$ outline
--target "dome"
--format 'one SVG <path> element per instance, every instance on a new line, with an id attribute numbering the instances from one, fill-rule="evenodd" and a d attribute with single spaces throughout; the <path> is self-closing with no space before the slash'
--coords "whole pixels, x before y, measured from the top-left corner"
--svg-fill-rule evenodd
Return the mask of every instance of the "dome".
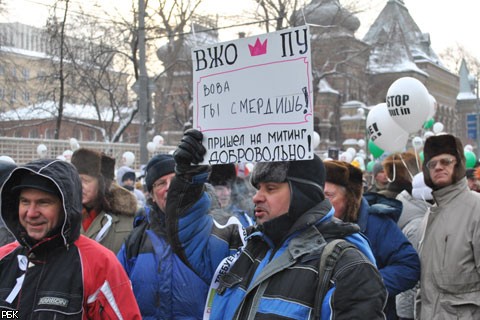
<path id="1" fill-rule="evenodd" d="M 338 0 L 313 0 L 302 9 L 304 10 L 297 10 L 294 14 L 295 20 L 299 26 L 304 19 L 303 17 L 305 14 L 305 18 L 308 24 L 311 24 L 325 26 L 339 26 L 344 28 L 353 33 L 359 28 L 360 22 L 358 18 L 341 6 Z"/>

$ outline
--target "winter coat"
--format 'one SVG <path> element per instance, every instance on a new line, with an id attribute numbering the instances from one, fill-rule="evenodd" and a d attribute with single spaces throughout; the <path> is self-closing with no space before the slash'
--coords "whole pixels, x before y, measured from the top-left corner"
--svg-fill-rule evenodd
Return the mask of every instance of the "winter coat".
<path id="1" fill-rule="evenodd" d="M 426 213 L 431 204 L 422 199 L 417 199 L 405 190 L 397 196 L 397 200 L 401 201 L 403 205 L 402 213 L 397 224 L 415 249 L 418 250 L 418 246 L 420 233 L 420 227 Z M 418 289 L 418 282 L 415 287 L 397 295 L 396 302 L 397 316 L 404 318 L 413 319 L 414 317 L 415 296 Z"/>
<path id="2" fill-rule="evenodd" d="M 175 177 L 170 186 L 167 204 L 167 219 L 172 245 L 178 254 L 206 281 L 212 281 L 211 288 L 216 293 L 213 299 L 213 304 L 207 306 L 206 313 L 211 312 L 210 319 L 309 319 L 313 317 L 312 313 L 319 281 L 318 268 L 320 255 L 327 238 L 338 238 L 359 230 L 355 225 L 342 222 L 333 218 L 334 211 L 327 199 L 302 215 L 294 224 L 287 236 L 279 247 L 275 247 L 271 239 L 258 229 L 250 228 L 246 246 L 241 250 L 244 228 L 238 223 L 222 223 L 214 220 L 208 213 L 211 199 L 202 191 L 201 184 L 189 184 Z M 383 308 L 386 296 L 386 291 L 376 267 L 357 248 L 346 252 L 337 263 L 332 280 L 335 290 L 328 295 L 322 309 L 322 319 L 352 319 L 360 314 L 367 319 L 384 319 Z M 371 254 L 365 239 L 356 233 L 357 237 Z"/>
<path id="3" fill-rule="evenodd" d="M 416 302 L 416 319 L 480 319 L 480 194 L 469 190 L 467 184 L 466 178 L 462 178 L 458 182 L 432 192 L 435 203 L 427 214 L 423 238 L 420 240 L 419 250 L 422 267 L 422 271 L 419 294 Z"/>
<path id="4" fill-rule="evenodd" d="M 362 200 L 357 221 L 362 231 L 370 242 L 373 253 L 377 262 L 377 265 L 389 294 L 386 310 L 387 319 L 396 319 L 395 296 L 404 291 L 413 288 L 419 279 L 420 275 L 420 264 L 418 255 L 416 251 L 397 225 L 398 220 L 402 211 L 402 203 L 398 200 L 389 198 L 373 193 L 367 193 Z"/>
<path id="5" fill-rule="evenodd" d="M 135 214 L 137 211 L 137 201 L 134 195 L 129 191 L 113 183 L 106 196 L 111 206 L 111 210 L 108 212 L 102 211 L 97 215 L 87 230 L 85 231 L 82 225 L 81 233 L 89 238 L 93 239 L 106 247 L 116 253 L 119 251 L 123 243 L 132 230 L 133 228 L 133 221 Z"/>
<path id="6" fill-rule="evenodd" d="M 4 225 L 3 221 L 0 220 L 0 246 L 2 246 L 11 242 L 15 241 L 15 239 Z"/>
<path id="7" fill-rule="evenodd" d="M 0 248 L 0 311 L 16 310 L 20 319 L 140 319 L 140 313 L 127 276 L 113 253 L 104 247 L 80 234 L 82 203 L 80 178 L 71 164 L 60 160 L 38 160 L 14 170 L 1 188 L 1 217 L 18 240 Z M 28 171 L 37 173 L 54 182 L 59 189 L 65 215 L 64 222 L 58 228 L 58 232 L 40 241 L 33 241 L 19 222 L 18 213 L 18 197 L 10 191 L 13 186 L 18 184 L 19 174 Z M 21 287 L 17 289 L 19 282 Z"/>
<path id="8" fill-rule="evenodd" d="M 153 208 L 147 207 L 144 215 L 136 218 L 136 226 L 125 242 L 117 256 L 130 278 L 132 283 L 134 293 L 137 299 L 143 319 L 202 319 L 208 287 L 207 283 L 200 278 L 174 254 L 166 238 L 164 213 L 155 205 Z"/>

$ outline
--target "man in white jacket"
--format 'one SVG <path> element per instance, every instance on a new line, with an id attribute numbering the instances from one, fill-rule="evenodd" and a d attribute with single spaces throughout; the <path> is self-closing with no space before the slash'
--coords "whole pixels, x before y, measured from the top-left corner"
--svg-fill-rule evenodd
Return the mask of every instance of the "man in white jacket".
<path id="1" fill-rule="evenodd" d="M 448 133 L 430 137 L 425 141 L 423 169 L 425 184 L 433 189 L 432 194 L 435 202 L 424 220 L 424 233 L 419 245 L 419 250 L 422 269 L 419 291 L 417 297 L 416 312 L 415 319 L 480 319 L 480 194 L 469 191 L 465 174 L 465 158 L 462 144 L 458 138 Z"/>

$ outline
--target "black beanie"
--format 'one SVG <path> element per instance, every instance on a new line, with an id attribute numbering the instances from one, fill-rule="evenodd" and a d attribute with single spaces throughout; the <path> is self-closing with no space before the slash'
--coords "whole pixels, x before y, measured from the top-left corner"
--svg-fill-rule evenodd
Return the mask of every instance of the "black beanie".
<path id="1" fill-rule="evenodd" d="M 256 187 L 259 182 L 289 182 L 291 187 L 291 200 L 288 215 L 295 220 L 305 212 L 324 200 L 325 171 L 325 167 L 322 160 L 315 154 L 313 159 L 309 160 L 282 162 L 268 162 L 256 164 L 251 175 L 251 183 Z"/>
<path id="2" fill-rule="evenodd" d="M 149 192 L 151 192 L 153 187 L 153 183 L 161 177 L 171 173 L 174 173 L 175 163 L 173 156 L 168 154 L 158 154 L 151 159 L 147 164 L 145 171 L 145 184 Z"/>

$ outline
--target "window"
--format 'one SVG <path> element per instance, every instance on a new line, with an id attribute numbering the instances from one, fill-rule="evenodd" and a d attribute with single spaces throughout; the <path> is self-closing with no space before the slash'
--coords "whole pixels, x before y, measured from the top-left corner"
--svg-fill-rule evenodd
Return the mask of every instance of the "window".
<path id="1" fill-rule="evenodd" d="M 29 75 L 30 73 L 28 69 L 27 68 L 23 68 L 22 71 L 22 76 L 24 80 L 28 80 L 29 79 Z"/>
<path id="2" fill-rule="evenodd" d="M 32 128 L 29 132 L 29 138 L 39 138 L 39 133 L 37 128 Z"/>

